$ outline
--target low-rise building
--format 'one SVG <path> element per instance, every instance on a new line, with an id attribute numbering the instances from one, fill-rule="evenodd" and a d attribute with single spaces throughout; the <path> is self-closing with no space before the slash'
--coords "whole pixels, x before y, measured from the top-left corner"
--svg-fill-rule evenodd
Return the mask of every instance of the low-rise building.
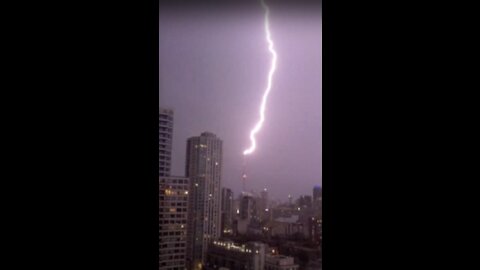
<path id="1" fill-rule="evenodd" d="M 207 255 L 207 260 L 205 266 L 206 270 L 228 269 L 231 270 L 264 270 L 265 264 L 265 258 L 266 244 L 258 242 L 249 242 L 242 245 L 236 244 L 231 241 L 213 241 L 209 247 L 209 251 Z"/>
<path id="2" fill-rule="evenodd" d="M 284 237 L 291 236 L 296 234 L 300 234 L 305 235 L 305 227 L 303 223 L 299 222 L 299 215 L 293 215 L 287 218 L 281 217 L 271 221 L 266 224 L 265 228 L 270 236 L 277 236 Z"/>
<path id="3" fill-rule="evenodd" d="M 300 266 L 294 263 L 294 258 L 292 257 L 282 255 L 274 254 L 267 254 L 265 257 L 265 270 L 298 270 Z"/>

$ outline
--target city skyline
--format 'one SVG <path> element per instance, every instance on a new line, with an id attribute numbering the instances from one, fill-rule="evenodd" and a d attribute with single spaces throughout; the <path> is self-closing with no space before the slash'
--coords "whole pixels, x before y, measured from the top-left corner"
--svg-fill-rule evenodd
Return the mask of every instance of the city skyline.
<path id="1" fill-rule="evenodd" d="M 160 126 L 160 172 L 159 187 L 159 267 L 164 270 L 195 269 L 215 270 L 221 265 L 230 267 L 231 270 L 239 270 L 245 267 L 252 270 L 302 269 L 307 269 L 321 265 L 318 245 L 321 241 L 321 186 L 315 186 L 311 195 L 304 195 L 295 200 L 289 195 L 287 205 L 269 200 L 268 190 L 264 188 L 260 193 L 243 192 L 235 199 L 231 190 L 222 186 L 223 144 L 222 139 L 210 132 L 204 132 L 187 140 L 187 157 L 184 177 L 171 176 L 169 170 L 171 157 L 172 129 L 175 123 L 174 110 L 160 108 L 159 114 Z M 280 238 L 294 240 L 297 251 L 291 252 L 287 246 L 278 243 Z M 256 239 L 238 246 L 232 239 L 241 240 Z M 222 239 L 231 241 L 227 243 L 217 242 Z M 284 255 L 274 252 L 278 248 Z M 230 250 L 233 244 L 235 250 Z"/>
<path id="2" fill-rule="evenodd" d="M 258 107 L 265 83 L 270 60 L 263 32 L 263 12 L 258 2 L 252 2 L 252 7 L 249 11 L 218 14 L 209 17 L 207 13 L 189 11 L 178 13 L 172 10 L 160 11 L 160 106 L 173 109 L 175 114 L 172 166 L 172 175 L 183 175 L 185 164 L 186 139 L 204 132 L 216 133 L 224 142 L 224 165 L 222 177 L 222 186 L 232 189 L 236 197 L 242 189 L 241 177 L 242 171 L 242 151 L 249 145 L 248 134 L 258 115 Z M 313 186 L 321 184 L 321 139 L 321 34 L 321 17 L 316 13 L 287 14 L 271 2 L 271 29 L 278 53 L 278 68 L 266 113 L 268 120 L 258 137 L 257 151 L 248 157 L 247 190 L 260 191 L 267 187 L 272 199 L 286 200 L 289 194 L 296 198 L 310 193 Z"/>

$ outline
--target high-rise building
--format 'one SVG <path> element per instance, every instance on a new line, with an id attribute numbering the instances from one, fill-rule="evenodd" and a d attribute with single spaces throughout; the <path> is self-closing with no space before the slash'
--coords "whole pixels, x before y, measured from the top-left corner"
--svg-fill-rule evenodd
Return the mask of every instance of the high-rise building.
<path id="1" fill-rule="evenodd" d="M 322 196 L 322 187 L 318 185 L 316 185 L 315 187 L 314 185 L 313 192 L 313 201 L 321 200 Z"/>
<path id="2" fill-rule="evenodd" d="M 234 229 L 235 233 L 242 234 L 247 234 L 250 226 L 254 217 L 256 217 L 256 204 L 255 199 L 251 193 L 246 192 L 242 192 L 239 197 L 239 212 L 237 216 L 236 225 Z"/>
<path id="3" fill-rule="evenodd" d="M 258 217 L 259 215 L 260 220 L 264 221 L 267 220 L 270 215 L 269 208 L 268 193 L 267 188 L 264 188 L 260 193 L 260 197 L 256 204 L 257 211 Z"/>
<path id="4" fill-rule="evenodd" d="M 159 115 L 159 176 L 161 177 L 170 175 L 171 161 L 172 142 L 173 126 L 173 110 L 160 108 Z"/>
<path id="5" fill-rule="evenodd" d="M 233 199 L 233 193 L 231 189 L 227 188 L 222 188 L 221 205 L 221 227 L 222 235 L 229 235 L 233 233 Z"/>
<path id="6" fill-rule="evenodd" d="M 265 208 L 268 208 L 269 206 L 268 192 L 267 188 L 264 188 L 261 192 L 262 203 Z"/>
<path id="7" fill-rule="evenodd" d="M 313 201 L 312 203 L 315 210 L 316 208 L 316 211 L 320 211 L 321 214 L 322 208 L 322 187 L 318 185 L 315 185 L 313 189 Z"/>
<path id="8" fill-rule="evenodd" d="M 243 219 L 251 219 L 256 213 L 256 207 L 254 198 L 252 194 L 246 192 L 242 192 L 240 202 L 240 218 Z"/>
<path id="9" fill-rule="evenodd" d="M 311 241 L 317 243 L 321 243 L 322 239 L 322 218 L 320 217 L 310 217 L 308 221 L 306 222 L 307 224 L 308 236 L 310 240 Z"/>
<path id="10" fill-rule="evenodd" d="M 159 244 L 160 251 L 159 264 L 159 270 L 189 269 L 186 263 L 187 235 L 188 204 L 189 190 L 189 182 L 187 178 L 181 177 L 174 177 L 160 177 L 159 182 Z"/>
<path id="11" fill-rule="evenodd" d="M 303 195 L 299 197 L 296 202 L 297 207 L 305 208 L 309 208 L 312 207 L 312 196 L 307 195 Z"/>
<path id="12" fill-rule="evenodd" d="M 188 228 L 188 246 L 187 255 L 191 269 L 199 269 L 205 263 L 208 245 L 212 241 L 218 239 L 221 235 L 221 189 L 222 155 L 222 142 L 214 133 L 204 132 L 200 136 L 189 138 L 187 142 L 186 165 L 186 175 L 190 180 L 190 206 Z"/>

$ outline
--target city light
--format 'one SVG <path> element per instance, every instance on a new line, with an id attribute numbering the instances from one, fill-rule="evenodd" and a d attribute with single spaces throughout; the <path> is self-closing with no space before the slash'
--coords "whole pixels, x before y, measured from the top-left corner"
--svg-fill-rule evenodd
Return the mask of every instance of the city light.
<path id="1" fill-rule="evenodd" d="M 269 25 L 269 7 L 265 4 L 264 0 L 261 0 L 261 4 L 265 11 L 265 19 L 264 21 L 265 25 L 265 29 L 266 39 L 268 43 L 268 48 L 272 56 L 272 59 L 269 73 L 268 74 L 268 83 L 264 93 L 262 99 L 260 107 L 260 118 L 253 129 L 251 130 L 250 135 L 250 139 L 251 143 L 250 147 L 243 152 L 244 156 L 250 154 L 255 150 L 256 146 L 255 134 L 259 132 L 265 120 L 265 114 L 266 104 L 267 98 L 271 90 L 272 86 L 272 80 L 276 67 L 277 58 L 277 54 L 274 48 L 274 44 L 271 38 L 270 30 Z"/>

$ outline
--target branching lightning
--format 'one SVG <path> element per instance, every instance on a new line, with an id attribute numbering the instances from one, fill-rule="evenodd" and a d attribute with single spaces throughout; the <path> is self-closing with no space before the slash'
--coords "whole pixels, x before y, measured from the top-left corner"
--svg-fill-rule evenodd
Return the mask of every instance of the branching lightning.
<path id="1" fill-rule="evenodd" d="M 270 69 L 268 75 L 268 83 L 262 98 L 260 109 L 260 118 L 250 133 L 250 139 L 251 143 L 250 147 L 243 152 L 243 155 L 248 155 L 255 151 L 256 147 L 256 142 L 255 135 L 259 132 L 262 127 L 265 120 L 265 112 L 267 99 L 272 87 L 272 81 L 273 75 L 276 69 L 277 54 L 274 48 L 274 44 L 271 37 L 269 26 L 269 7 L 265 4 L 264 0 L 261 0 L 261 4 L 265 11 L 265 21 L 264 19 L 266 39 L 268 43 L 268 48 L 272 56 L 271 64 Z"/>

